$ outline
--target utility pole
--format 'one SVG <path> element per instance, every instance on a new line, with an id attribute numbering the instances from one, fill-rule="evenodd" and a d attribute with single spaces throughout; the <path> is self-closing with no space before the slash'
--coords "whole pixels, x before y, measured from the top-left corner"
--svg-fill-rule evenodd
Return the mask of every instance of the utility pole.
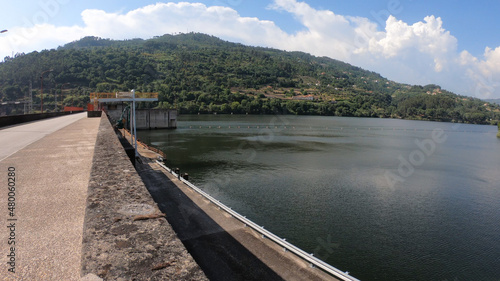
<path id="1" fill-rule="evenodd" d="M 25 93 L 24 98 L 23 114 L 26 115 L 28 111 L 29 104 L 28 103 L 28 97 L 29 97 L 27 93 Z"/>
<path id="2" fill-rule="evenodd" d="M 65 83 L 61 85 L 60 90 L 61 98 L 60 96 L 61 102 L 61 110 L 62 112 L 64 107 L 63 104 L 63 88 L 65 85 L 69 85 L 71 83 Z M 58 107 L 57 104 L 57 96 L 56 97 L 56 112 Z M 57 95 L 57 93 L 55 94 Z"/>
<path id="3" fill-rule="evenodd" d="M 48 70 L 47 70 L 43 72 L 42 73 L 40 77 L 41 83 L 41 112 L 43 115 L 43 75 L 46 73 L 51 72 L 54 70 L 52 69 Z"/>
<path id="4" fill-rule="evenodd" d="M 30 79 L 29 88 L 29 108 L 28 113 L 31 114 L 33 113 L 33 104 L 32 87 L 32 82 Z"/>

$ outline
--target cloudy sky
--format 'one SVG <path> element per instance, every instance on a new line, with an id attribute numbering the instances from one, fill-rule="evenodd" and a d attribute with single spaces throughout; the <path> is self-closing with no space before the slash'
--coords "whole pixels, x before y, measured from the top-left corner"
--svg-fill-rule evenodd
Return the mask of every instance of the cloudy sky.
<path id="1" fill-rule="evenodd" d="M 500 0 L 459 1 L 455 0 L 430 1 L 424 0 L 205 0 L 177 2 L 140 0 L 22 0 L 1 3 L 0 30 L 7 29 L 6 33 L 0 34 L 0 58 L 20 52 L 48 49 L 88 36 L 96 36 L 115 39 L 147 38 L 168 33 L 202 32 L 230 41 L 253 45 L 308 52 L 314 55 L 331 57 L 379 73 L 392 80 L 412 84 L 437 84 L 456 93 L 481 98 L 500 98 L 500 37 L 497 32 L 500 27 Z"/>

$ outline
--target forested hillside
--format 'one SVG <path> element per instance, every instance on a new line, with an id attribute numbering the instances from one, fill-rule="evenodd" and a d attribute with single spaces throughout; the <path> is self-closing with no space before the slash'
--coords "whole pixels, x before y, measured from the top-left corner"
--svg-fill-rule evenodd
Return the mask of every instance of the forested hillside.
<path id="1" fill-rule="evenodd" d="M 267 48 L 253 47 L 227 42 L 205 34 L 192 33 L 177 35 L 166 35 L 148 40 L 137 39 L 122 41 L 87 37 L 54 50 L 48 50 L 26 54 L 17 54 L 14 58 L 6 57 L 0 65 L 0 101 L 18 101 L 28 98 L 30 80 L 32 82 L 34 109 L 40 104 L 40 75 L 47 70 L 53 70 L 44 74 L 44 107 L 50 110 L 55 109 L 55 98 L 60 104 L 62 95 L 64 105 L 84 106 L 88 101 L 90 92 L 108 92 L 136 90 L 146 92 L 158 92 L 160 101 L 154 104 L 141 104 L 142 107 L 176 108 L 182 113 L 287 114 L 302 114 L 402 118 L 477 123 L 495 123 L 500 117 L 500 107 L 477 99 L 457 95 L 441 89 L 438 85 L 412 86 L 390 81 L 379 75 L 339 61 L 323 57 L 317 57 L 301 52 L 287 52 Z"/>

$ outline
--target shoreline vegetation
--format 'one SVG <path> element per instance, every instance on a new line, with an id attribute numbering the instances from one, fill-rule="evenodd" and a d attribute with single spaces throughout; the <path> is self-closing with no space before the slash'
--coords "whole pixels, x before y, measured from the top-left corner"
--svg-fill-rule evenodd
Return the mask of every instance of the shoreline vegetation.
<path id="1" fill-rule="evenodd" d="M 302 115 L 279 112 L 269 113 L 239 113 L 235 114 L 231 112 L 231 113 L 204 112 L 202 112 L 196 113 L 182 113 L 178 115 L 199 115 L 197 116 L 204 115 L 208 116 L 211 115 L 233 115 L 237 116 L 250 115 L 282 115 L 287 116 L 285 115 L 300 116 L 321 116 L 326 117 L 330 116 L 335 117 L 348 117 L 367 118 L 390 119 L 397 119 L 415 121 L 423 121 L 436 122 L 468 124 L 483 125 L 496 126 L 497 124 L 500 125 L 500 122 L 495 121 L 483 123 L 475 123 L 465 122 L 448 119 L 428 119 L 416 117 L 414 118 L 411 117 L 403 118 L 395 116 L 359 116 L 343 115 L 345 116 L 339 115 L 329 115 L 307 114 L 300 114 Z M 500 134 L 500 128 L 499 131 Z"/>
<path id="2" fill-rule="evenodd" d="M 119 41 L 94 37 L 86 37 L 58 48 L 7 57 L 0 64 L 0 102 L 27 101 L 31 82 L 34 108 L 41 104 L 40 74 L 49 69 L 43 79 L 43 102 L 46 112 L 67 106 L 85 107 L 89 101 L 89 92 L 106 92 L 129 91 L 134 88 L 138 92 L 159 92 L 159 101 L 154 103 L 139 103 L 138 108 L 176 109 L 182 114 L 278 114 L 397 118 L 415 120 L 440 121 L 477 124 L 497 124 L 500 119 L 500 105 L 475 98 L 455 94 L 433 84 L 423 86 L 398 83 L 387 79 L 378 74 L 331 58 L 314 56 L 301 52 L 289 52 L 269 48 L 253 47 L 224 41 L 213 36 L 197 33 L 158 36 L 148 40 L 136 39 Z M 2 114 L 12 115 L 24 111 L 22 106 L 4 107 Z"/>

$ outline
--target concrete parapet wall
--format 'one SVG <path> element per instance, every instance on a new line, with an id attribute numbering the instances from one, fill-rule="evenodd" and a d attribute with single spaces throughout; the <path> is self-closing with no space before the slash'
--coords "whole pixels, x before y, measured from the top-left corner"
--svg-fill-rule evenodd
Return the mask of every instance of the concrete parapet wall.
<path id="1" fill-rule="evenodd" d="M 88 190 L 88 195 L 84 226 L 82 256 L 82 277 L 87 278 L 99 277 L 105 280 L 207 280 L 204 274 L 187 251 L 159 210 L 125 153 L 107 117 L 103 114 L 97 138 Z"/>
<path id="2" fill-rule="evenodd" d="M 87 117 L 90 118 L 101 117 L 102 113 L 102 111 L 87 111 Z"/>

